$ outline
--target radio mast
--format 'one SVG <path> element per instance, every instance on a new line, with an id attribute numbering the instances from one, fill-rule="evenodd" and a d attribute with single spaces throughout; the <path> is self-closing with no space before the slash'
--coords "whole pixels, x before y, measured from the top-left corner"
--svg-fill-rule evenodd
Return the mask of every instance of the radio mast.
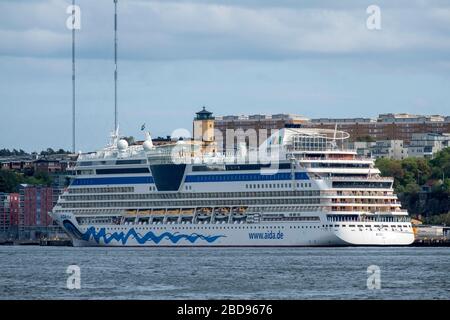
<path id="1" fill-rule="evenodd" d="M 76 151 L 76 124 L 75 115 L 76 111 L 75 100 L 75 0 L 72 0 L 72 152 L 75 153 Z"/>
<path id="2" fill-rule="evenodd" d="M 117 94 L 117 80 L 118 76 L 117 67 L 117 4 L 118 0 L 114 0 L 115 11 L 114 18 L 114 59 L 115 63 L 114 80 L 115 93 L 114 97 L 115 111 L 115 115 L 114 120 L 115 118 L 115 124 L 114 129 L 117 134 L 118 126 L 118 115 Z"/>

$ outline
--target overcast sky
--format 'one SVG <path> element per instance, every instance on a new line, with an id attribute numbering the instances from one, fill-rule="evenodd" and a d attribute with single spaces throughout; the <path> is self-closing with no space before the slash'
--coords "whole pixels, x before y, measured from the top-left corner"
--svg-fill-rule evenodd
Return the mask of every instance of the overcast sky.
<path id="1" fill-rule="evenodd" d="M 191 130 L 193 114 L 204 105 L 216 115 L 266 113 L 292 113 L 310 117 L 375 117 L 378 113 L 397 112 L 450 115 L 450 1 L 419 0 L 395 1 L 311 1 L 253 0 L 231 1 L 163 1 L 119 0 L 119 87 L 118 91 L 119 119 L 122 134 L 140 137 L 140 127 L 144 122 L 154 136 L 170 134 L 177 127 Z M 67 8 L 72 0 L 0 0 L 0 148 L 22 148 L 28 151 L 40 150 L 47 147 L 71 149 L 71 31 L 66 28 Z M 77 150 L 88 151 L 104 146 L 114 125 L 113 42 L 113 0 L 76 0 L 81 9 L 81 30 L 77 31 Z M 370 30 L 366 28 L 367 6 L 377 4 L 381 10 L 381 30 Z"/>

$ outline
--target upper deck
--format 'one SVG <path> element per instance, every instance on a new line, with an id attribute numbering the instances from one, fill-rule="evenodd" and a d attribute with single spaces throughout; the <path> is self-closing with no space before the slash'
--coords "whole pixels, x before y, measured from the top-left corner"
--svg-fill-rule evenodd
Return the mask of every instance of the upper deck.
<path id="1" fill-rule="evenodd" d="M 372 163 L 372 159 L 358 157 L 355 150 L 348 150 L 343 148 L 343 141 L 349 137 L 348 133 L 342 131 L 322 129 L 285 128 L 274 133 L 256 149 L 249 149 L 245 146 L 240 145 L 228 152 L 205 152 L 198 141 L 178 141 L 159 146 L 153 146 L 149 134 L 143 144 L 129 146 L 125 140 L 119 140 L 117 135 L 113 135 L 109 145 L 98 151 L 79 155 L 77 166 L 84 167 L 94 165 L 111 165 L 120 164 L 115 160 L 146 160 L 151 164 L 159 163 L 163 164 L 170 163 L 203 163 L 207 164 L 220 163 L 270 163 L 277 161 L 296 159 L 304 162 L 329 161 L 334 163 L 352 161 L 364 163 Z"/>

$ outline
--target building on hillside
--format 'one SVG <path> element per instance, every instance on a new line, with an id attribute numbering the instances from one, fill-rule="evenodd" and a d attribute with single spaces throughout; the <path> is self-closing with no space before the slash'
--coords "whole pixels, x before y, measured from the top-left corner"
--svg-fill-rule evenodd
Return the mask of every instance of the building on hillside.
<path id="1" fill-rule="evenodd" d="M 350 139 L 354 141 L 359 138 L 371 137 L 375 140 L 403 140 L 406 146 L 410 143 L 413 134 L 426 132 L 435 133 L 443 133 L 450 132 L 450 117 L 446 117 L 439 115 L 433 115 L 429 116 L 423 115 L 415 115 L 404 113 L 390 113 L 386 114 L 381 114 L 376 118 L 325 118 L 313 119 L 303 126 L 332 129 L 336 128 L 350 133 Z"/>
<path id="2" fill-rule="evenodd" d="M 262 114 L 250 115 L 240 115 L 216 116 L 214 121 L 216 132 L 220 132 L 223 137 L 216 137 L 216 141 L 221 145 L 226 146 L 229 139 L 226 134 L 226 130 L 230 130 L 234 132 L 240 130 L 247 134 L 246 140 L 248 140 L 248 136 L 253 132 L 256 137 L 258 147 L 272 132 L 272 130 L 281 129 L 287 127 L 299 127 L 316 128 L 335 129 L 344 131 L 350 133 L 350 141 L 356 141 L 362 138 L 370 137 L 374 140 L 403 140 L 405 145 L 409 145 L 413 134 L 426 132 L 435 133 L 443 133 L 450 132 L 450 117 L 438 115 L 414 115 L 406 113 L 388 113 L 386 114 L 381 114 L 376 118 L 323 118 L 311 119 L 301 116 L 289 114 L 261 115 Z M 238 145 L 235 140 L 234 146 Z"/>
<path id="3" fill-rule="evenodd" d="M 431 158 L 438 152 L 445 148 L 450 147 L 450 133 L 422 133 L 418 134 L 413 134 L 411 141 L 408 147 L 408 156 L 413 157 L 418 157 Z"/>
<path id="4" fill-rule="evenodd" d="M 364 142 L 354 141 L 356 142 L 351 142 L 349 145 L 349 149 L 354 150 L 356 151 L 358 155 L 362 157 L 371 158 L 372 156 L 372 149 L 376 144 L 376 142 Z"/>
<path id="5" fill-rule="evenodd" d="M 18 226 L 19 222 L 20 207 L 19 202 L 19 194 L 15 193 L 0 193 L 0 237 L 9 238 L 10 234 L 14 232 L 14 228 Z"/>
<path id="6" fill-rule="evenodd" d="M 216 140 L 219 146 L 222 150 L 231 149 L 236 149 L 240 141 L 252 146 L 256 145 L 256 147 L 266 140 L 274 131 L 287 127 L 295 127 L 300 126 L 308 122 L 310 120 L 302 116 L 290 114 L 278 114 L 270 115 L 256 114 L 254 115 L 232 115 L 215 117 Z M 250 142 L 250 139 L 254 139 L 255 141 Z"/>
<path id="7" fill-rule="evenodd" d="M 375 145 L 371 147 L 371 155 L 376 159 L 381 158 L 385 158 L 397 160 L 401 160 L 405 159 L 408 155 L 407 148 L 405 148 L 402 140 L 383 140 L 381 141 L 376 141 Z"/>
<path id="8" fill-rule="evenodd" d="M 35 172 L 52 173 L 64 171 L 61 165 L 61 162 L 57 160 L 52 160 L 41 159 L 37 160 L 33 163 Z"/>

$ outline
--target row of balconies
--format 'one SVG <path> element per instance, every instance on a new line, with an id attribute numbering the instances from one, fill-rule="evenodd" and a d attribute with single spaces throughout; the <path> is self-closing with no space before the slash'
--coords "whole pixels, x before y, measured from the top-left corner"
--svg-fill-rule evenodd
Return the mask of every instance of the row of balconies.
<path id="1" fill-rule="evenodd" d="M 332 203 L 335 204 L 384 204 L 384 205 L 388 204 L 399 205 L 400 203 L 395 199 L 332 199 Z"/>
<path id="2" fill-rule="evenodd" d="M 374 213 L 383 212 L 401 212 L 403 211 L 399 208 L 383 207 L 353 207 L 349 206 L 345 207 L 338 207 L 333 206 L 331 211 L 342 212 L 361 212 L 361 211 Z"/>
<path id="3" fill-rule="evenodd" d="M 322 190 L 321 195 L 328 196 L 351 196 L 366 197 L 370 196 L 385 197 L 396 196 L 392 193 L 394 192 L 380 191 L 323 191 Z"/>

